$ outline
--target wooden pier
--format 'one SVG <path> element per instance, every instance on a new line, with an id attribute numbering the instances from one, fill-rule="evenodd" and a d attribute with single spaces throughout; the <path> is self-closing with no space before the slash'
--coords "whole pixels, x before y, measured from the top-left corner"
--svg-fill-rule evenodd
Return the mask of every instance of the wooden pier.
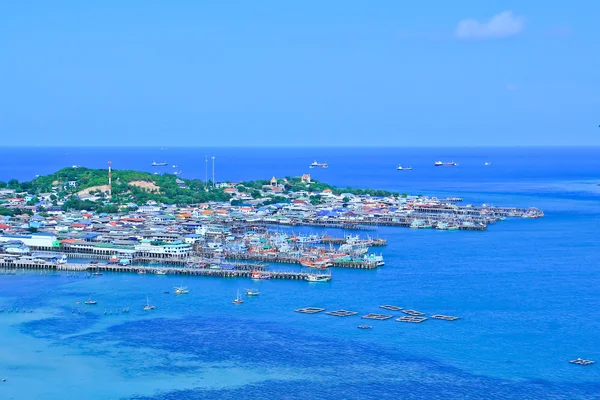
<path id="1" fill-rule="evenodd" d="M 5 268 L 7 271 L 21 269 L 52 270 L 58 271 L 81 272 L 90 272 L 136 273 L 153 274 L 163 271 L 170 275 L 181 275 L 232 278 L 252 278 L 252 270 L 197 268 L 175 267 L 161 267 L 121 265 L 117 264 L 76 264 L 72 263 L 58 264 L 43 262 L 17 261 L 1 261 L 0 268 Z M 268 274 L 271 279 L 300 280 L 306 280 L 308 276 L 329 277 L 332 275 L 327 274 L 281 271 L 269 271 Z"/>

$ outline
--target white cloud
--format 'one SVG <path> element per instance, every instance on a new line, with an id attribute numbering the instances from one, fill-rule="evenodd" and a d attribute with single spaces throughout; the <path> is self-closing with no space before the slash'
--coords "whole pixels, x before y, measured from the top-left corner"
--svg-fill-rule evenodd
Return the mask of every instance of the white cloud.
<path id="1" fill-rule="evenodd" d="M 504 11 L 494 16 L 488 21 L 482 22 L 472 19 L 465 19 L 459 22 L 455 31 L 455 37 L 459 39 L 494 39 L 503 38 L 516 35 L 523 31 L 525 27 L 525 21 L 524 17 L 516 15 L 511 11 Z"/>

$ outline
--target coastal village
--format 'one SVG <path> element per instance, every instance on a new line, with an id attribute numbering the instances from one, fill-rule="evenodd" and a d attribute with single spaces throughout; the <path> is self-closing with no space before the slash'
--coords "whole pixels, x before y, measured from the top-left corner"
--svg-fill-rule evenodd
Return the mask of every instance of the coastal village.
<path id="1" fill-rule="evenodd" d="M 182 273 L 217 276 L 243 276 L 258 279 L 280 278 L 315 280 L 330 280 L 330 267 L 372 269 L 384 266 L 384 255 L 373 250 L 386 244 L 385 240 L 377 237 L 375 229 L 379 226 L 391 226 L 452 231 L 469 230 L 475 231 L 484 230 L 491 224 L 510 218 L 540 218 L 544 212 L 535 208 L 524 209 L 505 207 L 462 205 L 460 197 L 443 199 L 387 193 L 379 196 L 327 187 L 321 190 L 310 190 L 314 183 L 308 173 L 294 179 L 292 190 L 289 178 L 275 178 L 261 182 L 259 189 L 244 183 L 213 183 L 212 187 L 192 188 L 193 182 L 173 177 L 180 190 L 217 191 L 229 200 L 203 202 L 195 204 L 173 204 L 152 200 L 114 204 L 109 168 L 109 185 L 86 187 L 78 180 L 54 181 L 48 192 L 34 194 L 7 187 L 0 191 L 0 267 L 54 268 L 96 271 L 126 271 L 142 273 Z M 279 274 L 269 269 L 269 263 L 296 264 L 310 272 Z M 343 229 L 344 234 L 332 238 L 319 228 L 317 233 L 295 233 L 296 228 L 302 226 Z M 157 193 L 160 189 L 152 180 L 138 181 L 127 183 L 144 191 Z M 98 205 L 95 209 L 72 209 L 74 201 Z M 73 263 L 75 259 L 86 262 Z"/>

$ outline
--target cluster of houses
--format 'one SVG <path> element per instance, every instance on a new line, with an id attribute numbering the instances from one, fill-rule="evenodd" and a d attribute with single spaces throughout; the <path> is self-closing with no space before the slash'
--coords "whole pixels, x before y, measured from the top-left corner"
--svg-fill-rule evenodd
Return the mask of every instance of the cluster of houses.
<path id="1" fill-rule="evenodd" d="M 500 212 L 510 216 L 537 217 L 544 214 L 538 209 L 523 210 L 486 207 L 457 206 L 453 201 L 408 196 L 398 197 L 393 196 L 377 197 L 349 193 L 335 194 L 329 188 L 315 194 L 304 190 L 283 193 L 284 182 L 274 178 L 261 191 L 264 196 L 273 191 L 286 198 L 286 202 L 262 206 L 261 199 L 248 198 L 232 184 L 222 184 L 223 188 L 243 203 L 234 205 L 230 202 L 211 202 L 195 205 L 179 206 L 171 204 L 160 204 L 151 200 L 143 205 L 127 204 L 127 212 L 112 214 L 101 214 L 89 211 L 63 211 L 61 207 L 48 203 L 57 201 L 42 197 L 37 204 L 27 205 L 34 197 L 15 197 L 15 193 L 7 190 L 0 193 L 0 207 L 13 210 L 12 215 L 0 216 L 0 253 L 24 254 L 33 251 L 58 251 L 93 254 L 105 256 L 164 258 L 185 258 L 191 254 L 196 243 L 204 240 L 206 227 L 218 225 L 225 226 L 240 224 L 322 225 L 326 223 L 359 224 L 382 224 L 407 223 L 413 227 L 431 227 L 448 230 L 448 224 L 473 224 L 473 218 L 478 225 L 501 218 Z M 320 195 L 320 204 L 311 204 L 311 196 Z M 310 175 L 304 175 L 302 181 L 310 184 Z"/>

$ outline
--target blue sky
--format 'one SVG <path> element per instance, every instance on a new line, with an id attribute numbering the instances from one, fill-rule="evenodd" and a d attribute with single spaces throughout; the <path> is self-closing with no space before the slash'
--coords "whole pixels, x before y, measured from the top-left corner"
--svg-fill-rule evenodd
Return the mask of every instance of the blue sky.
<path id="1" fill-rule="evenodd" d="M 289 1 L 64 1 L 40 2 L 22 0 L 0 4 L 0 131 L 3 145 L 77 145 L 262 146 L 266 145 L 415 146 L 508 145 L 600 145 L 600 25 L 600 2 L 494 1 Z"/>

